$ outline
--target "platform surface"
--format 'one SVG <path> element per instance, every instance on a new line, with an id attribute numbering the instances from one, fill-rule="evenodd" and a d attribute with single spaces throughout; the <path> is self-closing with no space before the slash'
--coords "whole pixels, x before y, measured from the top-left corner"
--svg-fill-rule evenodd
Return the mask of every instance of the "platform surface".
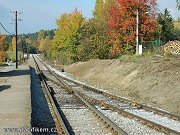
<path id="1" fill-rule="evenodd" d="M 10 66 L 4 66 L 6 67 L 0 66 L 0 74 L 4 72 L 8 72 L 12 71 L 16 69 L 16 64 L 15 63 L 11 63 L 11 64 L 8 65 Z"/>
<path id="2" fill-rule="evenodd" d="M 31 102 L 30 83 L 31 83 L 30 78 L 30 73 L 29 66 L 27 65 L 22 65 L 16 70 L 15 70 L 8 72 L 0 72 L 0 135 L 14 135 L 18 134 L 27 135 L 32 134 L 27 130 L 30 129 L 31 111 Z"/>

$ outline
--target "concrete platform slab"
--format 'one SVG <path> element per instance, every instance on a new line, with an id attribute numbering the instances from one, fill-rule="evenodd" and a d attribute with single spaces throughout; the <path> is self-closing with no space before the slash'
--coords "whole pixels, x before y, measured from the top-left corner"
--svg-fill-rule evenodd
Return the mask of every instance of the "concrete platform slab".
<path id="1" fill-rule="evenodd" d="M 29 66 L 27 65 L 23 65 L 18 67 L 20 68 L 17 70 L 12 71 L 8 72 L 0 72 L 0 135 L 15 135 L 17 134 L 28 135 L 32 133 L 28 132 L 29 128 L 30 130 L 31 124 L 30 126 L 31 118 L 31 102 L 30 83 L 31 83 L 30 78 L 30 73 Z"/>

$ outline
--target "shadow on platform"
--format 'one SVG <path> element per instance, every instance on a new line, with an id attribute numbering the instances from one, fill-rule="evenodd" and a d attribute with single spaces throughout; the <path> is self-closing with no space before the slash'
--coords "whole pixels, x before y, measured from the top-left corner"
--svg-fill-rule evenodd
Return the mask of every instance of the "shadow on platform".
<path id="1" fill-rule="evenodd" d="M 4 72 L 0 72 L 0 77 L 5 77 L 12 76 L 16 76 L 29 75 L 30 74 L 30 70 L 12 70 L 14 71 Z"/>
<path id="2" fill-rule="evenodd" d="M 4 90 L 11 88 L 11 85 L 1 85 L 0 88 L 0 92 L 2 92 Z"/>

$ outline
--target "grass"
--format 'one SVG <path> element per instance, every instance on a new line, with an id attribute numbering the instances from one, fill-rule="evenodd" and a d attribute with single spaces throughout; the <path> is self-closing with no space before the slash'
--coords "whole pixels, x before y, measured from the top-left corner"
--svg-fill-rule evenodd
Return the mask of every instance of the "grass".
<path id="1" fill-rule="evenodd" d="M 127 62 L 137 62 L 148 61 L 150 59 L 155 59 L 160 58 L 158 56 L 148 55 L 121 55 L 119 58 L 120 61 Z"/>
<path id="2" fill-rule="evenodd" d="M 174 25 L 175 29 L 180 30 L 180 22 L 176 21 L 175 20 Z"/>
<path id="3" fill-rule="evenodd" d="M 7 57 L 9 61 L 10 59 L 14 62 L 16 59 L 16 53 L 13 51 L 7 51 Z M 22 55 L 20 51 L 18 53 L 18 58 L 20 61 L 20 56 Z"/>
<path id="4" fill-rule="evenodd" d="M 146 62 L 155 62 L 163 60 L 170 61 L 176 59 L 180 59 L 180 56 L 178 55 L 169 54 L 167 55 L 162 56 L 148 55 L 121 55 L 119 58 L 120 61 L 125 62 L 133 62 L 137 63 Z"/>

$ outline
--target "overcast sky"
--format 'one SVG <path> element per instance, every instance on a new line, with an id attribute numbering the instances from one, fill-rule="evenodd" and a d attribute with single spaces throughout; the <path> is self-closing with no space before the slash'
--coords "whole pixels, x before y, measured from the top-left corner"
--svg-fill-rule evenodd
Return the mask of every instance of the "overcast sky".
<path id="1" fill-rule="evenodd" d="M 94 9 L 95 3 L 96 0 L 0 0 L 0 21 L 5 27 L 9 32 L 14 32 L 14 24 L 9 24 L 11 23 L 13 18 L 15 17 L 14 14 L 11 14 L 10 11 L 14 11 L 17 10 L 22 12 L 24 13 L 19 15 L 19 18 L 23 20 L 22 22 L 19 22 L 19 33 L 27 33 L 36 32 L 42 29 L 54 29 L 58 26 L 56 26 L 56 22 L 55 20 L 60 17 L 63 13 L 68 12 L 68 13 L 72 11 L 73 9 L 77 8 L 83 12 L 84 17 L 88 18 L 92 17 L 92 10 Z M 162 11 L 166 8 L 168 8 L 171 12 L 172 16 L 177 19 L 180 15 L 180 10 L 179 12 L 176 8 L 176 0 L 158 0 L 158 3 L 160 11 Z M 0 33 L 6 34 L 6 33 L 2 28 L 0 25 Z"/>

